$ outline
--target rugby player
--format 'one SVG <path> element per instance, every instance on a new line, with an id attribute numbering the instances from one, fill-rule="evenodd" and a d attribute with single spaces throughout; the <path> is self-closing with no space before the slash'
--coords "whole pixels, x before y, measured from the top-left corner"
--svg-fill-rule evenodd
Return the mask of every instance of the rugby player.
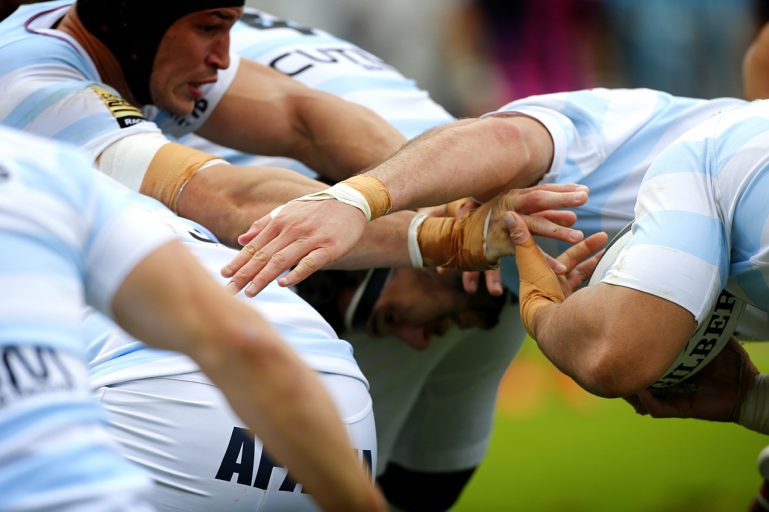
<path id="1" fill-rule="evenodd" d="M 0 428 L 4 433 L 0 461 L 0 507 L 4 510 L 152 510 L 147 498 L 149 483 L 143 474 L 117 454 L 103 424 L 104 414 L 90 395 L 81 320 L 86 303 L 114 318 L 122 327 L 160 349 L 184 352 L 217 384 L 246 425 L 266 441 L 275 457 L 287 465 L 322 507 L 328 510 L 383 510 L 383 502 L 354 453 L 331 398 L 317 378 L 261 316 L 239 302 L 208 277 L 169 229 L 129 203 L 124 189 L 91 169 L 89 161 L 71 148 L 0 127 L 0 245 L 0 276 L 5 292 L 0 297 L 0 342 L 3 388 L 0 403 Z"/>
<path id="2" fill-rule="evenodd" d="M 193 152 L 158 135 L 159 127 L 169 134 L 179 135 L 194 130 L 247 151 L 280 152 L 296 157 L 329 176 L 343 171 L 346 176 L 392 152 L 404 138 L 377 118 L 376 130 L 357 123 L 344 125 L 344 137 L 330 137 L 344 120 L 362 117 L 347 113 L 346 106 L 331 96 L 307 90 L 279 73 L 234 58 L 226 73 L 219 73 L 217 84 L 205 86 L 199 82 L 212 80 L 218 68 L 226 68 L 225 40 L 235 14 L 228 2 L 196 3 L 192 4 L 133 2 L 117 10 L 107 1 L 83 0 L 72 7 L 72 2 L 45 3 L 22 8 L 0 25 L 0 55 L 8 55 L 0 80 L 8 89 L 2 122 L 77 143 L 90 153 L 101 170 L 137 190 L 156 196 L 181 214 L 201 221 L 228 244 L 255 218 L 289 198 L 322 189 L 321 185 L 277 169 L 232 168 L 212 155 Z M 372 224 L 369 252 L 357 258 L 358 266 L 392 265 L 406 253 L 405 237 L 409 216 L 397 231 L 382 222 Z M 399 250 L 381 251 L 385 237 L 397 237 Z M 314 107 L 296 122 L 289 122 L 308 105 Z M 318 139 L 306 138 L 285 146 L 308 131 Z M 431 107 L 438 118 L 443 115 L 438 107 Z M 359 157 L 343 166 L 351 155 Z M 12 57 L 24 54 L 23 61 Z M 27 112 L 25 105 L 35 105 Z"/>

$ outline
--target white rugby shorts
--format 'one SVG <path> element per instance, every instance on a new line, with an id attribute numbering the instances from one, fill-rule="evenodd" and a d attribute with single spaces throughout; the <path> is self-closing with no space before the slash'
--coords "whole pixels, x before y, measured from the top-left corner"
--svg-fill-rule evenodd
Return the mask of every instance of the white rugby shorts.
<path id="1" fill-rule="evenodd" d="M 285 469 L 276 465 L 231 409 L 221 392 L 200 372 L 138 380 L 98 389 L 96 393 L 108 413 L 111 431 L 123 455 L 147 471 L 156 484 L 149 499 L 159 511 L 292 511 L 318 510 L 312 501 L 290 477 Z M 376 436 L 371 398 L 365 384 L 360 380 L 342 375 L 318 373 L 332 396 L 347 427 L 361 463 L 376 467 Z"/>

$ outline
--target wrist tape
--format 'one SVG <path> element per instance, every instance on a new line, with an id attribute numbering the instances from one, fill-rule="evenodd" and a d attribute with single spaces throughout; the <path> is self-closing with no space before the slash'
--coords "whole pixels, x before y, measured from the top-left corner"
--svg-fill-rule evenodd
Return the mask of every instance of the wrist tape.
<path id="1" fill-rule="evenodd" d="M 336 184 L 325 190 L 300 197 L 291 201 L 316 201 L 333 199 L 359 209 L 363 214 L 367 223 L 388 213 L 391 208 L 391 200 L 389 192 L 383 183 L 376 177 L 360 175 L 354 176 Z M 284 205 L 281 205 L 273 210 L 270 214 L 272 218 L 276 217 Z"/>
<path id="2" fill-rule="evenodd" d="M 529 335 L 535 339 L 536 326 L 535 321 L 536 313 L 543 307 L 550 304 L 563 302 L 564 296 L 557 277 L 551 269 L 544 256 L 531 236 L 524 244 L 516 246 L 515 251 L 516 262 L 520 277 L 519 300 L 522 321 Z"/>
<path id="3" fill-rule="evenodd" d="M 412 256 L 412 246 L 417 245 L 423 265 L 428 267 L 441 266 L 456 268 L 462 270 L 487 270 L 494 267 L 498 262 L 489 262 L 486 256 L 486 238 L 492 211 L 492 205 L 488 203 L 462 218 L 446 217 L 429 217 L 418 221 L 416 217 L 412 222 L 413 227 L 417 221 L 422 225 L 416 225 L 414 232 L 416 236 L 416 243 L 413 242 L 411 228 L 409 232 L 409 252 Z M 414 255 L 411 263 L 416 266 Z"/>
<path id="4" fill-rule="evenodd" d="M 753 385 L 747 393 L 740 408 L 738 423 L 751 430 L 765 434 L 769 434 L 769 375 L 763 374 L 758 374 L 755 378 Z"/>

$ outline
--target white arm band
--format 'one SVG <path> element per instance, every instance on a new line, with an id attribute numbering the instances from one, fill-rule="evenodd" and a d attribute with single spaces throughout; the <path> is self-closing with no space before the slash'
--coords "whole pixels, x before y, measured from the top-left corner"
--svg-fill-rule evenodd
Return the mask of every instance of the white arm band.
<path id="1" fill-rule="evenodd" d="M 419 228 L 428 216 L 422 213 L 418 213 L 412 220 L 409 226 L 407 236 L 407 243 L 409 255 L 412 267 L 420 269 L 423 268 L 423 260 L 417 237 Z"/>
<path id="2" fill-rule="evenodd" d="M 142 182 L 152 160 L 160 148 L 171 141 L 159 133 L 142 133 L 126 137 L 112 144 L 103 151 L 98 160 L 98 168 L 104 173 L 134 191 L 139 191 Z"/>
<path id="3" fill-rule="evenodd" d="M 755 379 L 754 383 L 741 405 L 738 423 L 751 430 L 765 434 L 769 434 L 769 375 L 765 374 L 758 374 Z"/>

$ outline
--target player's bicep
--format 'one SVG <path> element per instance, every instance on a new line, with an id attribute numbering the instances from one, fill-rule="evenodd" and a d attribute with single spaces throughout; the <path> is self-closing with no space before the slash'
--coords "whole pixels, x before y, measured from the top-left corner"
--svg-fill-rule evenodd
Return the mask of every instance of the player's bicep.
<path id="1" fill-rule="evenodd" d="M 220 144 L 246 152 L 258 154 L 280 154 L 297 142 L 297 137 L 301 137 L 299 112 L 295 99 L 299 96 L 312 96 L 319 93 L 298 82 L 266 66 L 246 59 L 242 59 L 239 69 L 230 87 L 206 122 L 196 133 Z"/>

